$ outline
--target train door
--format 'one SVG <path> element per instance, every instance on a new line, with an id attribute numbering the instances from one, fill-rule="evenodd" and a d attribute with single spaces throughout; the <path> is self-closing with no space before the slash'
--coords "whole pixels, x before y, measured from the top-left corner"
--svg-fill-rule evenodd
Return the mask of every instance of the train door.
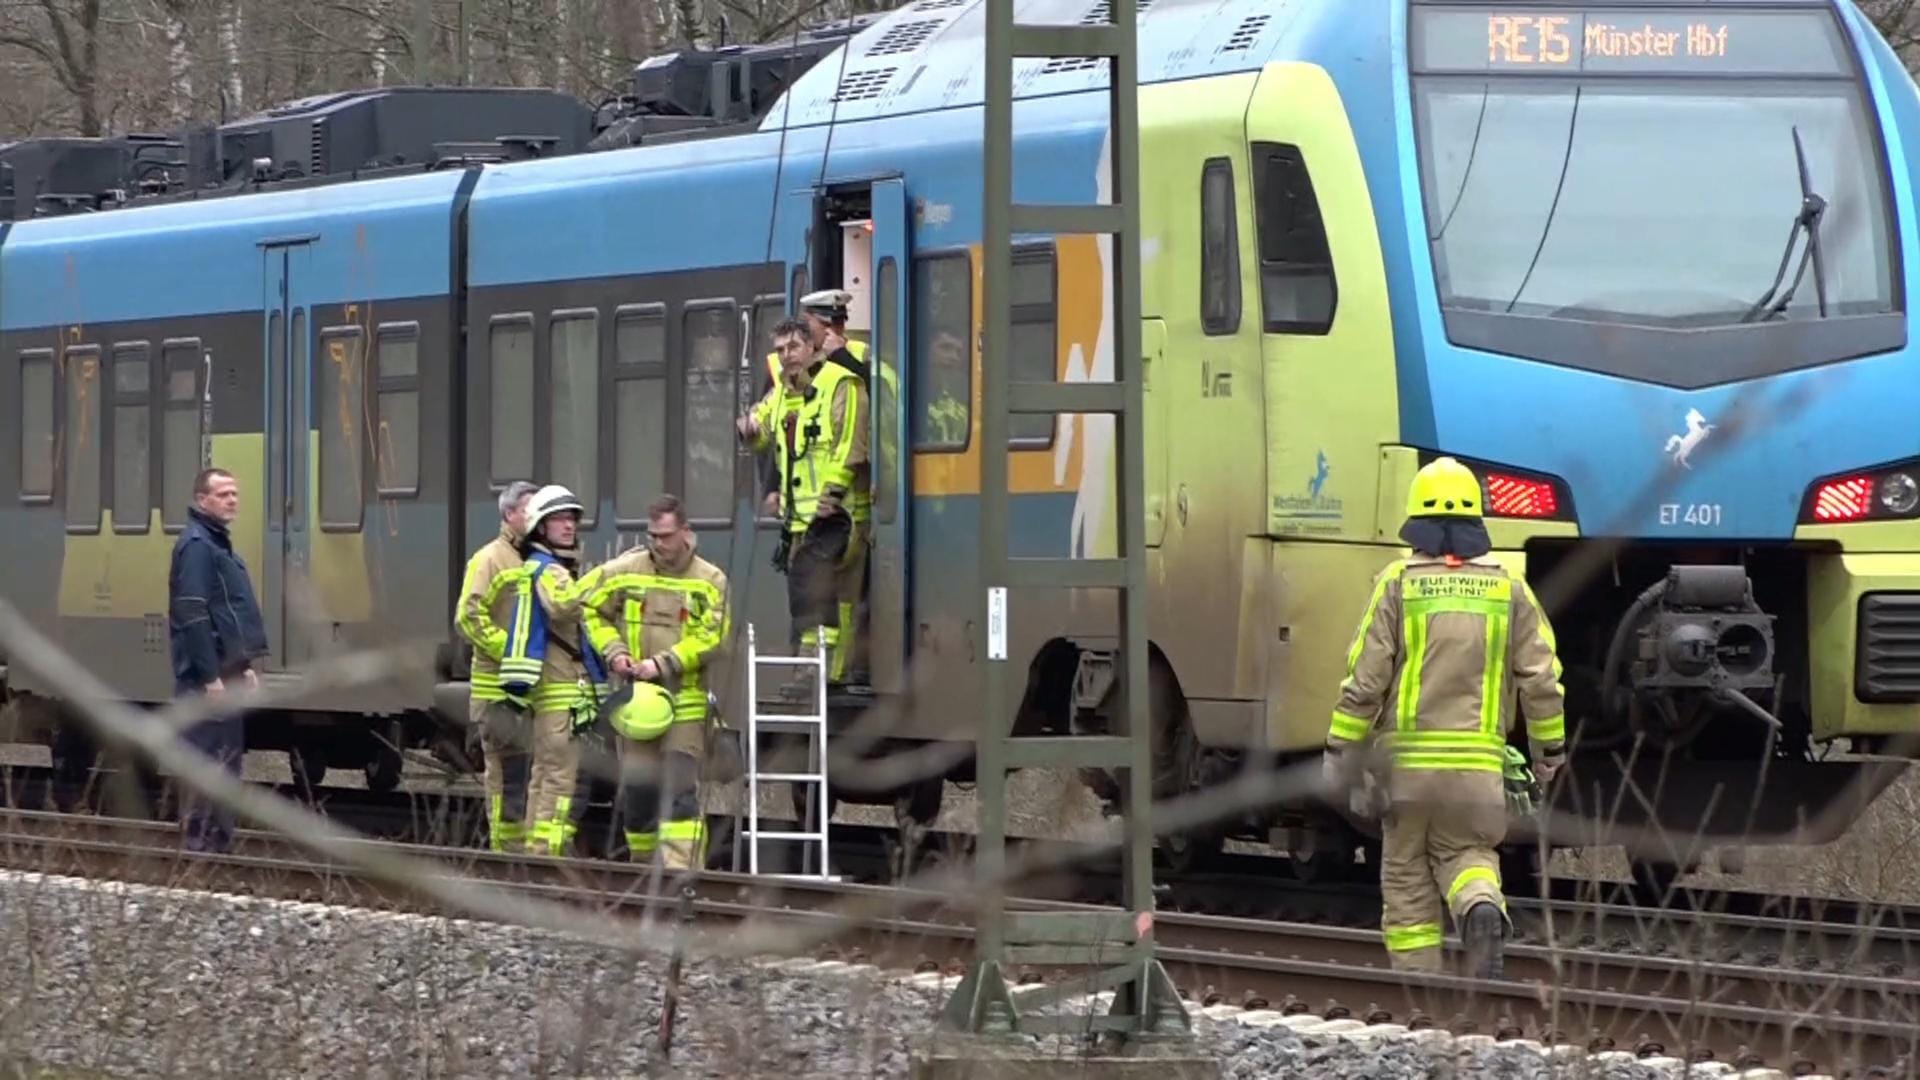
<path id="1" fill-rule="evenodd" d="M 902 180 L 895 178 L 874 182 L 871 191 L 871 262 L 872 338 L 870 346 L 871 429 L 870 433 L 873 536 L 869 603 L 870 663 L 874 690 L 881 693 L 900 693 L 906 690 L 911 618 L 907 571 L 910 549 L 910 455 L 904 452 L 903 439 L 908 430 L 909 371 L 904 344 L 909 341 L 910 217 Z"/>
<path id="2" fill-rule="evenodd" d="M 300 598 L 307 596 L 309 550 L 308 505 L 312 430 L 308 311 L 300 293 L 310 250 L 307 240 L 264 246 L 263 328 L 267 403 L 263 492 L 242 494 L 263 499 L 265 530 L 262 609 L 271 648 L 272 667 L 283 671 L 308 659 L 310 646 L 304 631 L 313 614 L 299 611 Z"/>

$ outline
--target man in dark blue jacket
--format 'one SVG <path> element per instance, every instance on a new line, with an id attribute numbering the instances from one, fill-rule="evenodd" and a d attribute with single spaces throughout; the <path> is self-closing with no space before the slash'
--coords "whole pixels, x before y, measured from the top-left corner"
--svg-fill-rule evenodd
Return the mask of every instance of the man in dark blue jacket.
<path id="1" fill-rule="evenodd" d="M 235 550 L 228 532 L 239 508 L 238 483 L 228 471 L 210 467 L 197 475 L 189 520 L 173 549 L 169 579 L 170 649 L 177 696 L 205 695 L 217 699 L 236 683 L 250 690 L 258 686 L 252 663 L 269 652 L 264 623 L 244 562 Z M 180 801 L 187 849 L 225 851 L 230 843 L 234 825 L 231 813 L 183 790 Z M 244 716 L 237 711 L 196 722 L 184 735 L 187 741 L 238 775 L 244 746 Z"/>

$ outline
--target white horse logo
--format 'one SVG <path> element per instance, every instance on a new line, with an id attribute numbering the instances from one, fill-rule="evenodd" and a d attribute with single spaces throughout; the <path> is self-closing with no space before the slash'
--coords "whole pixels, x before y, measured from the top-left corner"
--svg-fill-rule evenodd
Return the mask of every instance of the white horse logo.
<path id="1" fill-rule="evenodd" d="M 1687 429 L 1684 435 L 1671 435 L 1667 441 L 1664 451 L 1672 457 L 1675 463 L 1684 468 L 1691 469 L 1689 455 L 1703 441 L 1715 425 L 1706 422 L 1704 416 L 1696 409 L 1689 409 L 1686 418 Z"/>

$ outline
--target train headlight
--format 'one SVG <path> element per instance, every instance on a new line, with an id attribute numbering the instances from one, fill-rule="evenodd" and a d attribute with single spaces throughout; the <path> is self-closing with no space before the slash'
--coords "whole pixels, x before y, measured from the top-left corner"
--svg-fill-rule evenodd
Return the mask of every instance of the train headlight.
<path id="1" fill-rule="evenodd" d="M 1880 483 L 1879 498 L 1884 508 L 1891 513 L 1904 516 L 1913 512 L 1920 503 L 1920 485 L 1909 473 L 1897 472 L 1886 475 Z"/>

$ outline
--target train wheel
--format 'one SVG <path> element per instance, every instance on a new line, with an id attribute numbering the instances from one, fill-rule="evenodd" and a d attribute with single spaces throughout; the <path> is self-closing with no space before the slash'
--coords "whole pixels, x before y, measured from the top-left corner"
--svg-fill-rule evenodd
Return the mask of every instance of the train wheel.
<path id="1" fill-rule="evenodd" d="M 322 786 L 328 767 L 325 754 L 318 746 L 299 745 L 288 751 L 289 765 L 296 783 L 308 791 Z"/>
<path id="2" fill-rule="evenodd" d="M 387 793 L 396 789 L 402 777 L 403 759 L 398 747 L 382 744 L 376 748 L 373 755 L 362 767 L 368 789 L 377 793 Z"/>

